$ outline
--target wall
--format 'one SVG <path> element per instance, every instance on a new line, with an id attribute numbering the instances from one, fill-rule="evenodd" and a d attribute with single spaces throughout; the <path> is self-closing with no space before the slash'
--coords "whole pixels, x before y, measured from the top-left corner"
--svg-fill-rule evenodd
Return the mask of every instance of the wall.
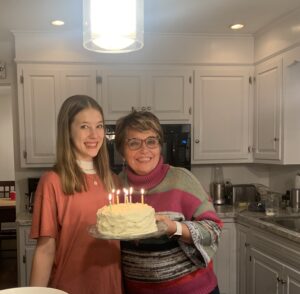
<path id="1" fill-rule="evenodd" d="M 224 165 L 221 165 L 223 170 L 224 179 L 225 181 L 229 180 L 233 184 L 244 184 L 259 183 L 268 186 L 270 185 L 269 178 L 269 166 L 261 164 L 235 164 L 233 165 L 228 164 Z M 210 189 L 210 184 L 213 180 L 212 173 L 213 165 L 194 165 L 192 169 L 193 174 L 199 179 L 205 190 L 209 193 Z"/>
<path id="2" fill-rule="evenodd" d="M 0 149 L 0 180 L 4 181 L 8 180 L 15 181 L 14 160 L 14 155 L 13 132 L 12 105 L 11 90 L 11 86 L 1 85 L 0 83 L 0 136 L 1 140 Z"/>
<path id="3" fill-rule="evenodd" d="M 253 36 L 222 36 L 200 35 L 159 35 L 145 34 L 145 46 L 142 50 L 131 53 L 117 54 L 101 54 L 88 51 L 83 48 L 81 41 L 82 37 L 80 32 L 72 31 L 59 33 L 41 32 L 14 32 L 15 38 L 16 62 L 64 62 L 119 63 L 149 63 L 196 64 L 242 64 L 253 65 Z"/>
<path id="4" fill-rule="evenodd" d="M 300 8 L 271 24 L 267 27 L 261 31 L 255 36 L 254 56 L 255 64 L 273 55 L 281 53 L 295 46 L 300 44 Z"/>

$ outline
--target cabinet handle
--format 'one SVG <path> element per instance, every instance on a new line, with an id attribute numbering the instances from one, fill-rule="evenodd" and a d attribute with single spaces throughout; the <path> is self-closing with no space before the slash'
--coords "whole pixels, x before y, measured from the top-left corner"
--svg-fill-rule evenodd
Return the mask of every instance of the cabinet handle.
<path id="1" fill-rule="evenodd" d="M 151 106 L 148 106 L 147 109 L 149 111 L 151 111 Z"/>
<path id="2" fill-rule="evenodd" d="M 287 282 L 285 280 L 281 279 L 281 283 L 283 284 L 287 284 Z"/>
<path id="3" fill-rule="evenodd" d="M 27 256 L 23 255 L 22 261 L 25 265 L 26 261 L 26 257 Z"/>
<path id="4" fill-rule="evenodd" d="M 191 116 L 192 112 L 192 107 L 189 107 L 189 113 Z"/>
<path id="5" fill-rule="evenodd" d="M 141 107 L 141 110 L 144 111 L 146 110 L 146 107 L 142 106 L 144 107 Z"/>
<path id="6" fill-rule="evenodd" d="M 199 139 L 196 139 L 195 142 L 196 143 L 198 144 L 200 141 Z"/>
<path id="7" fill-rule="evenodd" d="M 135 111 L 135 107 L 132 106 L 131 108 L 131 112 L 134 112 Z"/>
<path id="8" fill-rule="evenodd" d="M 280 140 L 278 139 L 280 138 L 276 138 L 275 136 L 274 140 L 275 142 Z"/>
<path id="9" fill-rule="evenodd" d="M 245 245 L 245 247 L 249 247 L 250 245 L 250 244 L 246 242 Z"/>

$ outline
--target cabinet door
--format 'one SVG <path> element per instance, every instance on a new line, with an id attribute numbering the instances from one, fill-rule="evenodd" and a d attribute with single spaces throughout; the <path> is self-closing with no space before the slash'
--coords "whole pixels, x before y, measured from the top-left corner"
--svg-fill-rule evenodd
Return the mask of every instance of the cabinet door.
<path id="1" fill-rule="evenodd" d="M 103 70 L 102 77 L 102 102 L 106 120 L 114 121 L 123 116 L 127 114 L 134 109 L 141 110 L 142 107 L 146 105 L 146 100 L 145 96 L 146 90 L 146 76 L 143 71 L 133 70 L 119 70 Z"/>
<path id="2" fill-rule="evenodd" d="M 234 223 L 224 223 L 224 226 L 222 230 L 222 234 L 217 252 L 213 260 L 214 266 L 214 270 L 217 276 L 218 280 L 219 289 L 222 294 L 236 294 L 236 229 Z"/>
<path id="3" fill-rule="evenodd" d="M 245 226 L 239 224 L 237 228 L 237 269 L 238 293 L 241 293 L 246 294 L 247 292 L 247 266 L 249 262 L 248 256 L 249 248 L 249 242 L 247 236 L 249 233 L 249 228 Z"/>
<path id="4" fill-rule="evenodd" d="M 255 97 L 254 104 L 254 159 L 275 160 L 281 160 L 281 110 L 282 88 L 282 59 L 279 58 L 257 66 L 256 71 Z"/>
<path id="5" fill-rule="evenodd" d="M 250 87 L 249 79 L 250 73 L 250 69 L 227 69 L 205 70 L 195 70 L 194 124 L 193 163 L 235 162 L 246 161 L 250 159 L 249 148 L 249 109 Z"/>
<path id="6" fill-rule="evenodd" d="M 285 266 L 283 276 L 281 283 L 283 283 L 285 291 L 283 292 L 286 294 L 299 294 L 300 292 L 300 271 L 299 269 L 295 269 L 287 266 Z"/>
<path id="7" fill-rule="evenodd" d="M 148 75 L 147 84 L 148 87 L 147 92 L 147 98 L 146 109 L 150 110 L 156 114 L 160 120 L 180 120 L 187 121 L 191 120 L 192 115 L 192 97 L 193 93 L 192 76 L 192 71 L 188 70 L 159 70 L 155 71 L 151 71 Z"/>
<path id="8" fill-rule="evenodd" d="M 55 147 L 56 137 L 56 106 L 59 96 L 59 76 L 58 72 L 54 70 L 32 69 L 23 69 L 23 101 L 19 104 L 24 106 L 24 122 L 25 126 L 24 127 L 20 121 L 21 129 L 25 128 L 25 135 L 24 137 L 26 150 L 21 150 L 22 154 L 25 158 L 26 163 L 37 164 L 49 164 L 55 162 L 56 145 Z"/>
<path id="9" fill-rule="evenodd" d="M 70 96 L 80 94 L 89 96 L 97 100 L 97 95 L 96 70 L 90 70 L 78 69 L 76 70 L 64 70 L 60 72 L 61 90 L 60 100 L 57 104 L 57 114 L 59 110 L 62 103 Z"/>
<path id="10" fill-rule="evenodd" d="M 90 96 L 97 100 L 96 70 L 76 69 L 63 69 L 53 66 L 49 67 L 36 65 L 31 67 L 28 65 L 22 68 L 23 84 L 19 86 L 19 92 L 20 121 L 21 152 L 22 154 L 22 166 L 32 166 L 39 167 L 52 166 L 55 161 L 56 155 L 56 123 L 59 110 L 64 100 L 69 97 L 76 94 L 81 94 Z"/>
<path id="11" fill-rule="evenodd" d="M 280 281 L 280 275 L 282 271 L 283 267 L 281 263 L 280 263 L 275 259 L 260 251 L 253 247 L 250 248 L 251 263 L 249 276 L 250 280 L 248 284 L 250 289 L 250 294 L 265 294 L 267 293 L 278 294 L 282 293 L 282 284 L 278 281 Z"/>
<path id="12" fill-rule="evenodd" d="M 25 250 L 26 269 L 26 285 L 24 286 L 29 286 L 31 271 L 33 258 L 35 250 L 35 247 L 26 247 Z"/>

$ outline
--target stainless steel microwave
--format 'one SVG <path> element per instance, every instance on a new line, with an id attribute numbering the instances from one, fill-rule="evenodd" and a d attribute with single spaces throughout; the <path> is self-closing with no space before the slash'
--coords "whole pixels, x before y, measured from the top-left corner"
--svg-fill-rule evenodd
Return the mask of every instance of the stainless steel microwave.
<path id="1" fill-rule="evenodd" d="M 162 154 L 165 162 L 173 166 L 177 166 L 187 168 L 185 169 L 191 170 L 191 124 L 162 124 L 164 135 L 164 140 L 162 148 Z M 115 144 L 115 125 L 106 125 L 106 136 L 111 168 L 114 172 L 118 173 L 122 170 L 123 164 L 123 160 L 121 156 L 116 149 Z"/>

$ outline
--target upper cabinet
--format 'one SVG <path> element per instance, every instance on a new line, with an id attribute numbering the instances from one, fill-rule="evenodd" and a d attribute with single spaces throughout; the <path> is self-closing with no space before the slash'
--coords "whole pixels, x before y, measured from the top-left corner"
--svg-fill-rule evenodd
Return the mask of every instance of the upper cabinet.
<path id="1" fill-rule="evenodd" d="M 191 112 L 192 108 L 193 87 L 192 82 L 192 70 L 178 69 L 156 69 L 152 70 L 142 69 L 103 69 L 102 74 L 102 98 L 106 121 L 115 121 L 122 116 L 127 114 L 133 110 L 147 110 L 156 114 L 161 121 L 176 121 L 191 122 L 192 118 Z"/>
<path id="2" fill-rule="evenodd" d="M 122 116 L 127 114 L 134 109 L 151 111 L 157 115 L 162 122 L 181 122 L 188 123 L 192 121 L 193 86 L 192 81 L 192 70 L 180 69 L 168 69 L 154 68 L 150 69 L 116 68 L 103 67 L 92 65 L 33 64 L 18 64 L 18 88 L 20 135 L 21 167 L 45 167 L 52 166 L 55 161 L 56 153 L 56 121 L 59 110 L 64 100 L 69 97 L 76 94 L 88 95 L 97 100 L 103 108 L 105 120 L 112 123 Z"/>
<path id="3" fill-rule="evenodd" d="M 255 97 L 255 104 L 254 111 L 255 115 L 254 134 L 254 158 L 255 162 L 279 164 L 300 164 L 300 117 L 299 113 L 300 105 L 300 48 L 299 47 L 285 53 L 281 56 L 269 60 L 257 66 L 256 70 Z"/>
<path id="4" fill-rule="evenodd" d="M 210 163 L 243 162 L 248 162 L 252 160 L 251 145 L 252 147 L 251 136 L 251 116 L 252 94 L 251 90 L 252 86 L 252 68 L 234 67 L 219 67 L 212 69 L 208 68 L 196 70 L 195 75 L 194 114 L 193 119 L 194 123 L 193 130 L 194 130 L 193 137 L 194 141 L 192 145 L 193 151 L 193 163 Z"/>
<path id="5" fill-rule="evenodd" d="M 75 94 L 89 95 L 95 99 L 97 98 L 96 75 L 96 70 L 78 69 L 64 67 L 60 67 L 48 65 L 26 65 L 18 65 L 18 91 L 19 113 L 20 137 L 21 167 L 35 167 L 52 166 L 55 161 L 56 149 L 56 122 L 58 113 L 61 105 L 66 98 Z"/>
<path id="6" fill-rule="evenodd" d="M 255 88 L 254 111 L 254 159 L 258 159 L 278 161 L 281 159 L 281 147 L 282 135 L 280 127 L 281 125 L 281 112 L 282 90 L 282 58 L 277 58 L 275 59 L 264 63 L 257 66 L 255 72 L 255 82 L 256 80 Z"/>

